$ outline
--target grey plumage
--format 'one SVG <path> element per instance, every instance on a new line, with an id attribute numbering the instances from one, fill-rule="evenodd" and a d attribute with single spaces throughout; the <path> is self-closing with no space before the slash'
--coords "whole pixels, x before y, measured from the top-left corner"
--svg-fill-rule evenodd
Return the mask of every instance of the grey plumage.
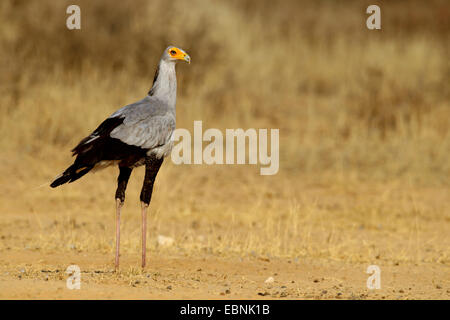
<path id="1" fill-rule="evenodd" d="M 140 197 L 142 205 L 142 267 L 145 267 L 146 239 L 146 223 L 147 209 L 150 204 L 154 181 L 164 158 L 169 155 L 173 145 L 171 139 L 173 133 L 175 129 L 176 113 L 175 109 L 177 84 L 176 79 L 175 64 L 179 59 L 190 63 L 190 57 L 183 50 L 169 45 L 163 53 L 157 69 L 152 87 L 147 96 L 139 101 L 119 109 L 104 121 L 88 136 L 82 140 L 72 151 L 76 158 L 73 164 L 69 167 L 49 185 L 53 188 L 69 182 L 76 181 L 92 170 L 97 170 L 112 165 L 118 165 L 120 170 L 118 185 L 115 196 L 116 200 L 116 249 L 115 264 L 117 270 L 119 263 L 120 221 L 120 213 L 125 197 L 125 190 L 133 168 L 145 164 L 145 177 Z"/>
<path id="2" fill-rule="evenodd" d="M 111 115 L 111 118 L 123 118 L 123 123 L 114 129 L 110 134 L 111 137 L 118 139 L 126 144 L 136 146 L 144 149 L 148 149 L 148 153 L 155 153 L 158 158 L 165 157 L 170 153 L 172 146 L 171 138 L 172 134 L 175 129 L 175 107 L 170 106 L 167 101 L 161 100 L 153 96 L 148 96 L 140 101 L 122 108 Z"/>
<path id="3" fill-rule="evenodd" d="M 176 117 L 176 93 L 177 85 L 176 80 L 175 65 L 172 61 L 169 52 L 169 47 L 164 52 L 157 69 L 153 85 L 148 96 L 137 102 L 126 106 L 113 113 L 109 118 L 119 118 L 123 119 L 123 123 L 112 130 L 109 137 L 118 139 L 126 144 L 146 149 L 148 155 L 155 154 L 157 158 L 165 157 L 169 155 L 173 145 L 171 141 L 171 137 L 175 129 Z M 89 140 L 85 142 L 86 144 L 95 141 L 98 137 L 94 132 Z M 100 166 L 105 168 L 105 161 Z"/>
<path id="4" fill-rule="evenodd" d="M 158 66 L 154 82 L 148 96 L 136 103 L 126 106 L 112 114 L 111 117 L 119 117 L 124 118 L 123 124 L 114 129 L 111 133 L 111 137 L 116 138 L 130 145 L 137 146 L 145 149 L 149 149 L 149 153 L 155 153 L 158 157 L 167 156 L 170 152 L 172 147 L 171 138 L 172 134 L 175 129 L 175 113 L 177 83 L 176 82 L 175 63 L 172 63 L 168 51 L 169 47 L 164 53 Z"/>

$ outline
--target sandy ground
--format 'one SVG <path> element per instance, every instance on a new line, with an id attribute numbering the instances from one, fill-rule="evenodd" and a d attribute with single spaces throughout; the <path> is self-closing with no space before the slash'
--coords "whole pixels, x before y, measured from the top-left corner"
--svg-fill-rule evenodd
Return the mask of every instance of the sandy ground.
<path id="1" fill-rule="evenodd" d="M 450 274 L 448 229 L 449 221 L 446 188 L 409 188 L 398 182 L 377 185 L 360 183 L 340 185 L 335 181 L 333 185 L 314 184 L 306 179 L 291 185 L 288 178 L 281 180 L 285 186 L 252 179 L 248 185 L 265 191 L 253 202 L 245 202 L 248 193 L 234 194 L 235 201 L 213 202 L 216 180 L 203 180 L 203 187 L 185 188 L 181 180 L 177 185 L 159 184 L 149 216 L 148 247 L 148 267 L 143 272 L 140 267 L 140 223 L 138 198 L 140 175 L 133 177 L 128 198 L 122 212 L 121 267 L 119 273 L 113 272 L 114 232 L 114 205 L 110 195 L 112 188 L 107 182 L 112 179 L 110 170 L 56 191 L 41 187 L 27 193 L 16 193 L 17 184 L 3 190 L 7 196 L 0 204 L 0 299 L 450 299 Z M 74 263 L 81 269 L 81 290 L 68 290 L 66 268 Z M 375 264 L 381 269 L 381 289 L 368 290 L 366 268 Z M 162 172 L 161 181 L 174 181 L 175 168 L 170 166 Z M 172 246 L 161 246 L 156 240 L 159 234 L 173 238 Z M 291 192 L 297 194 L 297 205 L 288 201 Z M 201 175 L 199 168 L 185 174 Z M 91 189 L 95 197 L 85 191 Z M 205 193 L 197 196 L 198 189 Z"/>
<path id="2" fill-rule="evenodd" d="M 138 257 L 127 255 L 123 257 L 120 273 L 113 272 L 110 255 L 74 254 L 66 255 L 54 254 L 42 255 L 38 252 L 28 252 L 3 253 L 0 259 L 0 299 L 281 299 L 449 299 L 450 289 L 448 279 L 449 271 L 448 267 L 430 264 L 412 265 L 379 265 L 381 272 L 381 289 L 368 290 L 366 286 L 368 275 L 364 264 L 349 264 L 326 260 L 305 260 L 297 261 L 282 259 L 239 258 L 235 257 L 226 258 L 207 255 L 192 257 L 158 254 L 152 254 L 150 265 L 146 270 L 140 271 Z M 66 261 L 79 265 L 81 272 L 81 288 L 72 290 L 67 288 L 66 283 L 68 276 L 65 272 L 67 265 Z M 274 282 L 265 283 L 271 276 Z"/>

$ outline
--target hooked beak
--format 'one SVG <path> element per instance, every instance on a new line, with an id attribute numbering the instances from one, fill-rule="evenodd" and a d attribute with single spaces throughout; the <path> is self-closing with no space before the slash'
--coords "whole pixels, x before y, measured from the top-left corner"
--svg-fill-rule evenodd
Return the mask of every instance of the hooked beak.
<path id="1" fill-rule="evenodd" d="M 188 54 L 184 53 L 184 57 L 182 59 L 189 64 L 190 64 L 191 60 L 190 56 Z"/>

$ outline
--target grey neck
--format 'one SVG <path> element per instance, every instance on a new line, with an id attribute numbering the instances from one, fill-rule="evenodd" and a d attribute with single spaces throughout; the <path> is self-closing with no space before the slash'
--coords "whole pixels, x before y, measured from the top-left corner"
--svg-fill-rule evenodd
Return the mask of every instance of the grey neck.
<path id="1" fill-rule="evenodd" d="M 161 60 L 156 71 L 154 80 L 153 85 L 148 94 L 158 99 L 167 103 L 170 107 L 175 108 L 176 100 L 176 93 L 177 85 L 175 67 L 175 63 L 170 61 Z"/>

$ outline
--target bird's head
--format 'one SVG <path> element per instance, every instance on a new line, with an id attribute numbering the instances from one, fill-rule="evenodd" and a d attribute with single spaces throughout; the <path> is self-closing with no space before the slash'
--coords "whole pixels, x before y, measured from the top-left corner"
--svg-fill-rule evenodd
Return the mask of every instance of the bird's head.
<path id="1" fill-rule="evenodd" d="M 171 61 L 176 62 L 179 60 L 184 61 L 188 63 L 190 63 L 191 60 L 189 55 L 183 50 L 174 46 L 170 46 L 164 51 L 163 55 L 163 59 L 167 61 Z"/>

